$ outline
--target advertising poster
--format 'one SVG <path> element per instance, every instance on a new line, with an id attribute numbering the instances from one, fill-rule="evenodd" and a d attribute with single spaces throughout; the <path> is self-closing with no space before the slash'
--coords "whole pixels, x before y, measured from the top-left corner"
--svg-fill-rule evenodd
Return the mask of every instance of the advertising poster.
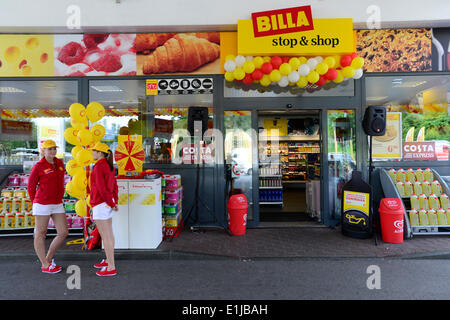
<path id="1" fill-rule="evenodd" d="M 54 60 L 53 51 L 53 35 L 8 35 L 2 34 L 0 37 L 0 76 L 5 77 L 12 76 L 16 77 L 41 76 L 54 76 L 53 62 Z"/>
<path id="2" fill-rule="evenodd" d="M 202 32 L 200 33 L 153 33 L 137 34 L 135 43 L 136 59 L 136 69 L 137 75 L 162 74 L 219 74 L 221 69 L 220 60 L 220 32 Z"/>
<path id="3" fill-rule="evenodd" d="M 124 76 L 136 74 L 136 55 L 134 51 L 134 42 L 136 38 L 135 34 L 76 34 L 72 35 L 54 35 L 54 62 L 55 76 Z"/>
<path id="4" fill-rule="evenodd" d="M 419 28 L 415 29 L 381 29 L 357 30 L 357 42 L 356 46 L 358 56 L 364 58 L 364 72 L 408 72 L 433 71 L 431 66 L 432 50 L 431 29 L 427 28 Z"/>
<path id="5" fill-rule="evenodd" d="M 372 136 L 372 153 L 373 159 L 383 160 L 384 159 L 402 159 L 402 112 L 386 112 L 386 131 L 385 135 L 381 136 Z"/>

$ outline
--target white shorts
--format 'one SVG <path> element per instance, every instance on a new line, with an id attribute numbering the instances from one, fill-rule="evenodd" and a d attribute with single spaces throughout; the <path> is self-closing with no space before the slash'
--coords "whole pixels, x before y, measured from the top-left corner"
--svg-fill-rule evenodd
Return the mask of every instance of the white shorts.
<path id="1" fill-rule="evenodd" d="M 112 218 L 113 212 L 112 208 L 109 206 L 104 202 L 92 208 L 92 212 L 93 214 L 92 216 L 94 220 L 106 220 Z"/>
<path id="2" fill-rule="evenodd" d="M 35 215 L 50 216 L 48 215 L 54 214 L 65 213 L 65 211 L 64 207 L 62 203 L 58 204 L 51 204 L 45 205 L 37 203 L 33 203 L 32 210 L 32 214 Z"/>

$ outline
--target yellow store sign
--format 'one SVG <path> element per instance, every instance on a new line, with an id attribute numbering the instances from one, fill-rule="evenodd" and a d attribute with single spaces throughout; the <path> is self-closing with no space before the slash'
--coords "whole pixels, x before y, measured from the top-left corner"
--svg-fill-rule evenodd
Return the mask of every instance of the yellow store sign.
<path id="1" fill-rule="evenodd" d="M 238 54 L 245 56 L 250 55 L 282 55 L 287 56 L 310 55 L 310 56 L 321 55 L 349 54 L 356 51 L 356 35 L 353 29 L 352 19 L 348 18 L 341 19 L 313 19 L 314 30 L 295 32 L 255 37 L 254 32 L 253 20 L 238 20 Z"/>

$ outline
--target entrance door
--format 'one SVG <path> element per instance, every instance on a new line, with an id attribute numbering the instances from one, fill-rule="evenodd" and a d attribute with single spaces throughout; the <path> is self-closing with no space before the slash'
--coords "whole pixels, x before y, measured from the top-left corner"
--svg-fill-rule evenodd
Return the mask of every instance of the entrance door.
<path id="1" fill-rule="evenodd" d="M 258 167 L 259 207 L 260 221 L 265 223 L 280 222 L 290 224 L 300 222 L 312 222 L 321 221 L 321 145 L 320 110 L 266 110 L 258 112 Z"/>
<path id="2" fill-rule="evenodd" d="M 255 196 L 256 188 L 255 189 L 256 179 L 255 173 L 257 160 L 255 144 L 257 140 L 254 128 L 253 130 L 255 119 L 254 112 L 246 110 L 232 110 L 230 111 L 224 111 L 224 118 L 225 140 L 224 144 L 226 179 L 226 191 L 229 197 L 234 194 L 242 193 L 246 196 L 248 204 L 247 216 L 248 226 L 256 225 L 259 223 L 257 210 L 255 213 L 255 208 L 258 200 Z"/>

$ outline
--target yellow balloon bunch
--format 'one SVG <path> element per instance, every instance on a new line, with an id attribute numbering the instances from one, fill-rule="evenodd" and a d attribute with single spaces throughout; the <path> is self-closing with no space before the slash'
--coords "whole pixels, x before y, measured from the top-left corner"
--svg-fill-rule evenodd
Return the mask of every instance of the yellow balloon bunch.
<path id="1" fill-rule="evenodd" d="M 75 206 L 76 213 L 80 216 L 86 216 L 86 209 L 89 202 L 89 197 L 87 194 L 87 187 L 90 180 L 89 171 L 84 168 L 94 162 L 91 147 L 105 136 L 105 129 L 101 124 L 96 124 L 89 128 L 89 123 L 94 123 L 102 119 L 105 114 L 105 108 L 98 102 L 91 102 L 85 107 L 79 103 L 73 103 L 69 108 L 70 120 L 72 127 L 67 128 L 64 132 L 64 137 L 66 141 L 74 146 L 71 152 L 73 159 L 67 162 L 66 167 L 67 173 L 72 176 L 72 180 L 67 183 L 66 188 L 67 193 L 72 197 L 79 199 Z"/>
<path id="2" fill-rule="evenodd" d="M 301 57 L 255 56 L 227 55 L 225 59 L 224 68 L 226 81 L 232 82 L 235 81 L 242 82 L 247 85 L 258 83 L 263 86 L 268 86 L 272 84 L 276 84 L 281 87 L 292 86 L 297 86 L 303 88 L 309 85 L 313 84 L 320 87 L 331 81 L 339 83 L 349 78 L 358 79 L 362 77 L 363 71 L 364 59 L 354 53 L 345 55 L 337 55 L 324 57 L 320 56 L 312 57 Z"/>

